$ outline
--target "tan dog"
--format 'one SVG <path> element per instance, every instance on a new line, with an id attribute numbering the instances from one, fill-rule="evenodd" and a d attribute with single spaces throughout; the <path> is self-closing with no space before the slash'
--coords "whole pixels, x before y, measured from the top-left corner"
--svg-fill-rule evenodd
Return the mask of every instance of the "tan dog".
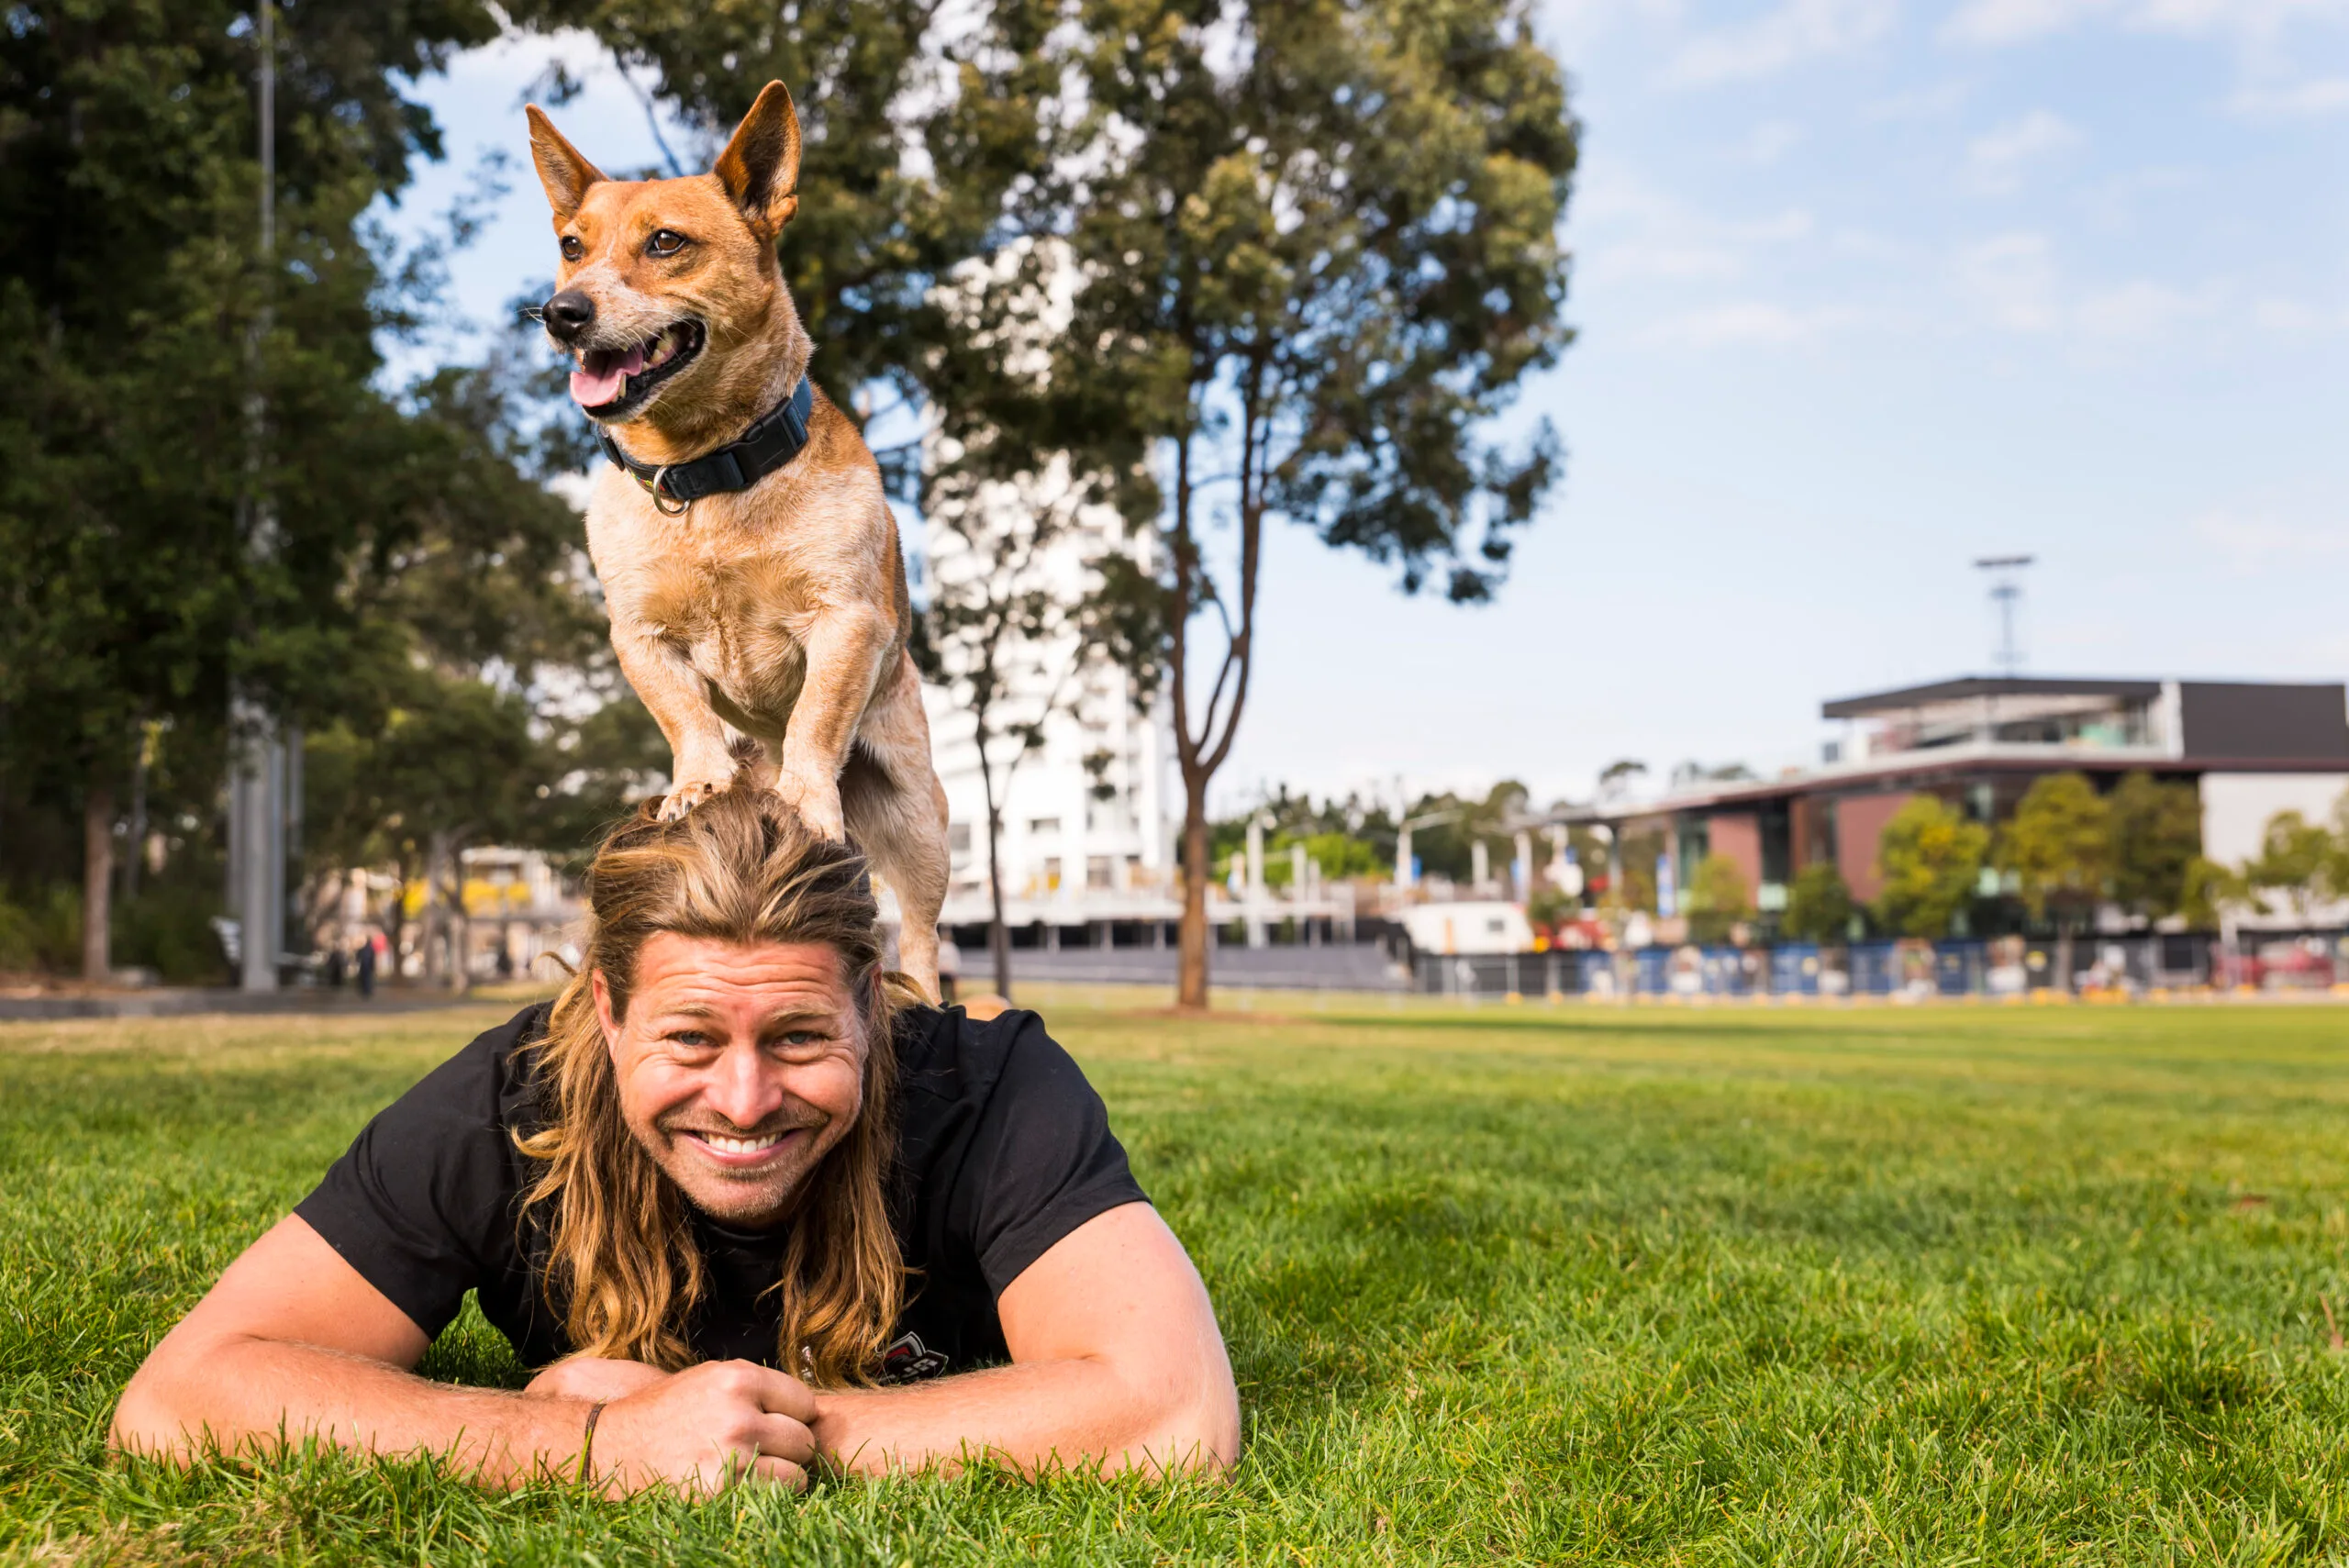
<path id="1" fill-rule="evenodd" d="M 851 421 L 803 380 L 813 348 L 779 272 L 774 240 L 796 209 L 800 130 L 788 92 L 774 82 L 761 95 L 708 176 L 640 182 L 608 181 L 531 106 L 530 139 L 562 251 L 558 290 L 543 311 L 549 336 L 577 359 L 572 394 L 599 427 L 614 463 L 599 475 L 587 513 L 588 546 L 608 605 L 613 645 L 624 673 L 672 744 L 674 785 L 662 811 L 678 817 L 749 767 L 827 836 L 853 836 L 901 901 L 900 968 L 936 996 L 936 922 L 950 874 L 945 795 L 935 775 L 916 670 L 907 651 L 911 613 L 898 538 L 875 462 Z M 744 486 L 727 483 L 775 460 L 785 459 Z"/>

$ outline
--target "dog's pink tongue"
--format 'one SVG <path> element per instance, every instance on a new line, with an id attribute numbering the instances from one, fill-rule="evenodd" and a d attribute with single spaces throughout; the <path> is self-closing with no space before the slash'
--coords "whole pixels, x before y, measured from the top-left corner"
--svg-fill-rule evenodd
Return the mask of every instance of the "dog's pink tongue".
<path id="1" fill-rule="evenodd" d="M 626 377 L 642 371 L 644 356 L 640 347 L 596 371 L 583 367 L 574 371 L 570 377 L 570 390 L 576 402 L 584 408 L 593 408 L 611 403 L 621 395 Z M 590 358 L 600 361 L 605 357 L 599 354 Z"/>

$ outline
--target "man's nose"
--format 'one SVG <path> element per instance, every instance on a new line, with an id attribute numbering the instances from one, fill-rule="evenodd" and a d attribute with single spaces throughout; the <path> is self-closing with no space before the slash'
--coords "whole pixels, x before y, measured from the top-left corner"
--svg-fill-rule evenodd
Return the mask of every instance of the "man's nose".
<path id="1" fill-rule="evenodd" d="M 595 301 L 582 290 L 567 289 L 557 293 L 547 301 L 542 309 L 543 321 L 548 332 L 561 341 L 569 342 L 588 328 L 596 317 Z"/>
<path id="2" fill-rule="evenodd" d="M 704 1094 L 705 1103 L 738 1128 L 748 1131 L 773 1114 L 781 1106 L 784 1096 L 770 1060 L 755 1045 L 736 1044 L 721 1053 Z"/>

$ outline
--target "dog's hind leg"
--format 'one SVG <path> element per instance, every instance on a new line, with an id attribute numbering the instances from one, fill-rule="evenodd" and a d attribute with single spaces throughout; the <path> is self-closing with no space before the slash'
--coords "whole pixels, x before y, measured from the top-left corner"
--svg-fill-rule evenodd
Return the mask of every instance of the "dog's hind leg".
<path id="1" fill-rule="evenodd" d="M 946 797 L 932 766 L 929 733 L 917 675 L 910 658 L 903 656 L 900 670 L 866 713 L 840 783 L 845 829 L 896 894 L 900 907 L 899 969 L 934 1001 L 939 995 L 937 921 L 946 895 L 950 873 Z"/>

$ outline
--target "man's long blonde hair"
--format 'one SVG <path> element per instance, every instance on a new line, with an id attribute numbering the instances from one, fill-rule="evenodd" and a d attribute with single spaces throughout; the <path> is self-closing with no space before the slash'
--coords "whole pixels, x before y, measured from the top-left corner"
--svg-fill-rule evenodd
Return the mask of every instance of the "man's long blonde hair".
<path id="1" fill-rule="evenodd" d="M 692 1237 L 684 1195 L 627 1128 L 590 982 L 603 973 L 615 1017 L 624 1017 L 642 944 L 659 932 L 732 943 L 824 943 L 837 951 L 866 1040 L 862 1110 L 846 1136 L 806 1178 L 795 1198 L 781 1278 L 780 1366 L 820 1386 L 868 1383 L 893 1330 L 904 1295 L 904 1266 L 887 1211 L 886 1186 L 894 1158 L 895 1017 L 911 993 L 883 969 L 877 908 L 862 853 L 815 835 L 770 791 L 748 785 L 725 791 L 675 821 L 659 821 L 650 803 L 604 843 L 585 874 L 589 917 L 584 961 L 557 997 L 533 1066 L 547 1122 L 517 1144 L 544 1169 L 524 1195 L 524 1218 L 546 1223 L 551 1243 L 549 1289 L 574 1352 L 677 1369 L 695 1362 L 686 1329 L 706 1285 L 704 1260 Z"/>

